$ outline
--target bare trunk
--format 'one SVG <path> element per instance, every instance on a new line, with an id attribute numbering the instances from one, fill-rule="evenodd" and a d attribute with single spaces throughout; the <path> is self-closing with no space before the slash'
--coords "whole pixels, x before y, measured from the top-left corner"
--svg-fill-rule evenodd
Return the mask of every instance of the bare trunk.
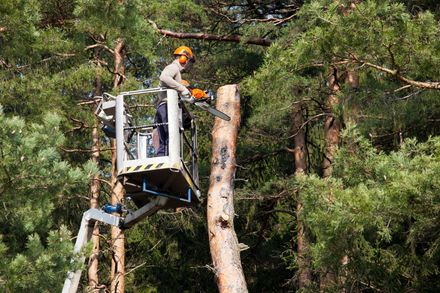
<path id="1" fill-rule="evenodd" d="M 125 77 L 125 53 L 126 55 L 125 43 L 123 39 L 118 39 L 115 46 L 114 51 L 114 67 L 115 65 L 114 72 L 115 72 L 114 83 L 113 87 L 115 91 L 118 91 L 122 85 L 124 81 Z"/>
<path id="2" fill-rule="evenodd" d="M 124 231 L 117 227 L 113 226 L 111 228 L 112 249 L 113 251 L 112 255 L 111 270 L 111 282 L 110 293 L 123 293 L 125 288 L 125 282 L 124 278 L 125 270 L 125 259 L 124 242 L 125 238 Z M 111 202 L 113 206 L 114 205 L 124 202 L 124 189 L 122 185 L 119 181 L 113 180 L 112 198 Z M 116 145 L 113 139 L 112 142 L 112 147 L 115 149 Z"/>
<path id="3" fill-rule="evenodd" d="M 125 261 L 124 240 L 125 238 L 124 231 L 117 227 L 111 226 L 111 233 L 113 253 L 111 267 L 111 283 L 110 292 L 115 293 L 120 293 L 124 292 L 124 285 L 125 287 L 124 276 L 125 271 L 124 269 Z M 118 39 L 114 51 L 114 58 L 115 68 L 114 89 L 117 93 L 124 81 L 125 75 L 125 44 L 122 39 Z M 112 139 L 112 187 L 111 202 L 113 206 L 119 203 L 123 204 L 125 191 L 120 181 L 117 180 L 116 157 L 116 143 L 114 139 Z"/>
<path id="4" fill-rule="evenodd" d="M 237 135 L 240 121 L 240 102 L 239 89 L 237 85 L 226 85 L 219 88 L 217 95 L 216 108 L 228 114 L 231 118 L 229 122 L 216 118 L 212 132 L 212 159 L 211 164 L 210 187 L 208 193 L 208 205 L 207 214 L 210 248 L 212 259 L 217 280 L 218 288 L 221 293 L 230 292 L 248 292 L 240 258 L 240 251 L 237 237 L 234 228 L 233 220 L 234 216 L 233 194 L 235 171 L 236 171 L 235 156 Z"/>
<path id="5" fill-rule="evenodd" d="M 99 292 L 98 259 L 100 246 L 99 243 L 99 228 L 98 223 L 96 221 L 92 236 L 93 247 L 92 252 L 89 258 L 88 267 L 88 280 L 89 290 L 92 292 Z M 95 117 L 95 124 L 92 130 L 92 152 L 91 159 L 93 163 L 99 166 L 100 162 L 100 143 L 98 127 L 99 123 Z M 100 175 L 98 173 L 93 176 L 90 188 L 90 208 L 99 208 L 100 180 Z M 94 95 L 97 96 L 102 94 L 102 85 L 100 71 L 100 64 L 98 61 L 95 79 L 95 84 Z M 95 59 L 100 59 L 100 49 L 95 49 Z"/>
<path id="6" fill-rule="evenodd" d="M 344 114 L 344 122 L 349 123 L 357 123 L 357 118 L 359 115 L 359 107 L 357 103 L 356 104 L 355 94 L 353 91 L 348 98 L 345 106 L 348 110 L 349 111 L 344 111 L 343 116 Z M 350 70 L 346 72 L 345 83 L 350 87 L 352 91 L 358 88 L 359 86 L 359 78 L 357 73 Z"/>
<path id="7" fill-rule="evenodd" d="M 324 129 L 325 147 L 324 151 L 323 170 L 323 177 L 326 178 L 332 175 L 332 163 L 334 159 L 334 155 L 338 147 L 339 141 L 340 123 L 338 119 L 333 115 L 328 115 L 325 120 Z M 337 69 L 333 68 L 332 72 L 328 80 L 328 84 L 331 92 L 327 99 L 326 104 L 326 110 L 328 114 L 332 114 L 334 106 L 338 106 L 339 100 L 336 94 L 339 92 L 340 88 L 338 84 L 337 77 Z"/>
<path id="8" fill-rule="evenodd" d="M 94 227 L 91 241 L 93 242 L 93 248 L 91 254 L 89 258 L 88 269 L 88 277 L 89 287 L 94 293 L 97 288 L 99 284 L 98 269 L 98 259 L 100 247 L 99 244 L 99 227 L 97 221 Z M 90 208 L 99 208 L 100 178 L 99 173 L 93 176 L 92 181 L 90 188 Z M 100 154 L 100 146 L 99 135 L 97 125 L 95 125 L 92 130 L 92 138 L 93 142 L 92 149 L 92 162 L 99 166 Z"/>
<path id="9" fill-rule="evenodd" d="M 324 127 L 324 136 L 325 142 L 323 166 L 323 178 L 327 178 L 331 176 L 332 172 L 332 164 L 336 150 L 337 150 L 339 142 L 340 122 L 334 115 L 328 115 L 325 120 Z M 339 102 L 337 94 L 340 90 L 337 77 L 338 71 L 336 68 L 332 68 L 332 71 L 328 79 L 328 84 L 330 92 L 326 102 L 326 112 L 329 114 L 333 114 L 333 109 Z M 335 272 L 331 269 L 327 268 L 327 270 L 322 273 L 320 279 L 320 292 L 324 292 L 327 288 L 333 288 L 337 284 Z M 333 199 L 329 194 L 329 203 L 333 203 Z"/>
<path id="10" fill-rule="evenodd" d="M 338 148 L 340 136 L 340 122 L 337 117 L 333 115 L 328 115 L 325 121 L 324 132 L 325 144 L 323 166 L 323 178 L 329 178 L 332 174 L 332 163 L 334 159 L 334 155 Z M 338 78 L 338 68 L 332 68 L 332 71 L 328 79 L 328 86 L 330 90 L 330 94 L 327 99 L 326 104 L 326 111 L 330 114 L 332 114 L 334 108 L 339 104 L 339 100 L 337 94 L 340 90 Z M 339 285 L 339 291 L 344 292 L 345 279 L 341 277 L 337 278 L 336 273 L 334 270 L 327 268 L 327 271 L 322 272 L 320 279 L 320 292 L 324 292 L 328 289 L 332 290 Z M 358 76 L 354 73 L 348 70 L 345 81 L 353 88 L 358 88 Z M 357 0 L 351 2 L 347 7 L 342 4 L 339 7 L 340 12 L 346 17 L 356 6 Z M 348 262 L 348 256 L 344 255 L 341 260 L 341 265 L 346 265 Z M 329 194 L 329 202 L 331 205 L 334 199 Z"/>
<path id="11" fill-rule="evenodd" d="M 307 231 L 303 222 L 300 218 L 302 207 L 302 202 L 300 194 L 297 192 L 296 215 L 297 213 L 297 255 L 298 277 L 298 285 L 299 289 L 304 289 L 310 285 L 312 280 L 312 276 L 310 266 L 310 259 L 308 255 L 309 249 L 309 239 Z M 303 123 L 302 108 L 302 104 L 295 104 L 295 107 L 293 111 L 293 133 L 297 133 L 294 137 L 294 148 L 293 152 L 295 165 L 295 175 L 303 174 L 307 172 L 307 159 L 306 161 L 307 154 L 305 134 L 304 130 L 301 127 Z"/>
<path id="12" fill-rule="evenodd" d="M 347 273 L 346 269 L 348 262 L 349 264 L 349 259 L 348 255 L 343 255 L 340 262 L 341 267 L 340 271 L 339 269 L 338 280 L 339 292 L 343 293 L 346 292 L 345 288 L 347 277 Z M 359 87 L 359 78 L 357 73 L 353 71 L 347 71 L 346 74 L 345 82 L 351 89 L 355 89 Z M 357 104 L 353 103 L 348 112 L 349 112 L 351 117 L 353 117 L 348 121 L 354 122 L 355 124 L 358 110 Z"/>

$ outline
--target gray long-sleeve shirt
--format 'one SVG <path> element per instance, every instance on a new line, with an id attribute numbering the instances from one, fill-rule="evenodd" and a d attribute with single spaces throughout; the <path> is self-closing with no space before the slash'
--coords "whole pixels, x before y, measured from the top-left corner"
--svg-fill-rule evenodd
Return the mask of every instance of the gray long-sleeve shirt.
<path id="1" fill-rule="evenodd" d="M 160 87 L 163 87 L 177 90 L 180 93 L 184 92 L 187 88 L 181 84 L 181 73 L 184 69 L 177 59 L 165 67 L 160 76 L 160 84 L 159 82 Z M 166 102 L 166 92 L 159 92 L 159 97 L 157 105 L 163 104 L 162 103 Z"/>

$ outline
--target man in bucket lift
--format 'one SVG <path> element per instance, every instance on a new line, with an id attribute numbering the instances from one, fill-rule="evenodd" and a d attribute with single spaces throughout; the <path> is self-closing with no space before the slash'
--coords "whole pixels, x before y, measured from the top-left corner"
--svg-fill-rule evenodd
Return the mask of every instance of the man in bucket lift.
<path id="1" fill-rule="evenodd" d="M 173 54 L 175 58 L 173 62 L 165 67 L 160 76 L 160 87 L 163 87 L 173 89 L 177 91 L 183 100 L 193 102 L 193 98 L 190 91 L 182 83 L 181 72 L 185 70 L 189 69 L 190 65 L 195 62 L 195 57 L 190 48 L 186 46 L 181 46 L 176 49 Z M 156 110 L 155 123 L 162 124 L 157 127 L 159 135 L 159 146 L 156 152 L 156 156 L 163 156 L 168 155 L 168 126 L 166 123 L 168 122 L 167 109 L 167 96 L 166 92 L 160 92 Z"/>

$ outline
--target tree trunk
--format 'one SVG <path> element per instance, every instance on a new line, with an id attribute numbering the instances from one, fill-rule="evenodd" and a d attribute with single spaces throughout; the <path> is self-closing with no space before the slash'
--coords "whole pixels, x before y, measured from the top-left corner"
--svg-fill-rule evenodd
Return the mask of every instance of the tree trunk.
<path id="1" fill-rule="evenodd" d="M 344 111 L 343 114 L 343 119 L 344 123 L 349 123 L 356 124 L 358 119 L 359 113 L 360 112 L 358 103 L 357 103 L 355 98 L 356 94 L 354 91 L 355 90 L 359 87 L 359 78 L 358 73 L 350 70 L 349 69 L 346 73 L 345 80 L 345 84 L 347 84 L 350 88 L 352 92 L 350 94 L 345 105 L 343 106 L 349 111 Z"/>
<path id="2" fill-rule="evenodd" d="M 211 164 L 210 187 L 208 193 L 208 203 L 207 214 L 210 249 L 218 286 L 220 292 L 248 292 L 240 258 L 240 251 L 237 237 L 234 228 L 233 220 L 234 216 L 233 194 L 234 182 L 236 167 L 235 161 L 236 143 L 240 119 L 240 104 L 239 87 L 236 85 L 226 85 L 219 88 L 217 95 L 216 108 L 228 114 L 231 118 L 229 122 L 216 118 L 212 132 L 212 159 Z"/>
<path id="3" fill-rule="evenodd" d="M 326 111 L 329 115 L 326 117 L 324 125 L 324 137 L 325 141 L 323 167 L 323 178 L 327 178 L 331 176 L 332 172 L 332 163 L 334 159 L 335 152 L 337 151 L 339 142 L 340 122 L 334 114 L 333 116 L 333 108 L 338 105 L 339 101 L 337 94 L 340 90 L 340 87 L 338 81 L 338 72 L 337 68 L 332 68 L 332 71 L 328 79 L 328 85 L 330 92 L 326 102 Z M 320 292 L 325 292 L 329 288 L 334 288 L 337 284 L 336 275 L 335 271 L 329 268 L 325 268 L 328 269 L 322 273 L 320 279 Z M 335 200 L 329 194 L 329 205 Z"/>
<path id="4" fill-rule="evenodd" d="M 325 144 L 323 166 L 323 178 L 329 178 L 332 174 L 332 163 L 334 159 L 334 155 L 338 148 L 340 136 L 340 122 L 335 115 L 329 115 L 325 120 L 324 131 Z M 332 114 L 333 108 L 339 104 L 339 100 L 337 94 L 340 90 L 338 78 L 338 69 L 334 67 L 328 79 L 328 86 L 330 90 L 330 94 L 327 99 L 326 104 L 326 112 Z M 339 285 L 339 291 L 344 293 L 345 278 L 341 277 L 337 279 L 335 270 L 328 270 L 323 272 L 322 273 L 320 279 L 320 292 L 324 292 L 327 289 Z M 346 82 L 353 88 L 357 88 L 359 83 L 358 76 L 349 70 L 346 76 Z M 351 2 L 347 7 L 342 4 L 338 6 L 340 11 L 346 17 L 356 6 L 357 0 Z M 341 263 L 344 267 L 348 262 L 348 256 L 344 255 L 341 260 Z M 329 195 L 329 203 L 331 204 L 334 199 Z"/>
<path id="5" fill-rule="evenodd" d="M 325 149 L 324 149 L 323 172 L 323 178 L 331 177 L 332 171 L 332 164 L 334 157 L 334 155 L 338 147 L 339 141 L 340 121 L 333 115 L 333 108 L 339 104 L 339 100 L 336 94 L 338 93 L 340 89 L 337 78 L 337 69 L 333 68 L 330 76 L 328 80 L 328 85 L 331 92 L 327 99 L 326 104 L 326 112 L 331 115 L 326 116 L 324 127 Z"/>
<path id="6" fill-rule="evenodd" d="M 340 262 L 341 268 L 339 272 L 338 280 L 339 292 L 343 293 L 347 291 L 345 289 L 347 277 L 347 264 L 349 263 L 349 259 L 348 255 L 343 255 Z M 352 71 L 348 70 L 346 73 L 345 82 L 352 90 L 359 88 L 359 77 L 357 72 Z M 349 110 L 349 114 L 352 118 L 349 121 L 356 124 L 356 117 L 358 110 L 356 103 L 352 103 L 352 105 Z"/>
<path id="7" fill-rule="evenodd" d="M 304 289 L 311 284 L 312 278 L 310 260 L 308 255 L 309 249 L 309 237 L 303 222 L 300 218 L 302 207 L 302 202 L 300 194 L 297 193 L 296 211 L 297 217 L 297 255 L 298 277 L 298 289 Z M 302 108 L 302 104 L 299 103 L 294 105 L 293 114 L 293 124 L 292 131 L 296 134 L 294 137 L 294 149 L 293 151 L 295 167 L 295 175 L 305 174 L 307 171 L 307 154 L 305 134 L 304 130 L 301 127 L 303 123 Z"/>
<path id="8" fill-rule="evenodd" d="M 88 267 L 88 279 L 89 291 L 94 292 L 99 292 L 98 259 L 100 246 L 99 243 L 99 228 L 98 223 L 96 221 L 92 236 L 93 247 L 92 252 L 89 258 Z M 100 161 L 100 141 L 98 128 L 99 122 L 95 116 L 95 123 L 92 129 L 92 152 L 91 161 L 99 167 Z M 90 188 L 90 208 L 99 208 L 100 180 L 100 175 L 98 173 L 93 176 Z M 94 96 L 98 96 L 102 95 L 102 83 L 100 69 L 100 63 L 97 62 L 95 81 Z M 99 59 L 101 50 L 102 49 L 98 48 L 95 51 L 95 59 Z"/>
<path id="9" fill-rule="evenodd" d="M 124 269 L 125 261 L 124 240 L 125 238 L 124 231 L 117 227 L 111 226 L 111 233 L 113 253 L 111 267 L 111 282 L 110 293 L 120 293 L 124 292 L 124 285 L 125 287 L 124 276 L 125 271 Z M 124 40 L 118 38 L 114 51 L 114 62 L 115 66 L 114 70 L 115 74 L 114 83 L 114 89 L 116 93 L 120 88 L 124 81 L 125 75 L 125 45 Z M 111 202 L 113 206 L 119 203 L 123 204 L 125 191 L 123 186 L 120 181 L 117 180 L 116 155 L 116 143 L 115 139 L 112 139 L 112 187 Z"/>

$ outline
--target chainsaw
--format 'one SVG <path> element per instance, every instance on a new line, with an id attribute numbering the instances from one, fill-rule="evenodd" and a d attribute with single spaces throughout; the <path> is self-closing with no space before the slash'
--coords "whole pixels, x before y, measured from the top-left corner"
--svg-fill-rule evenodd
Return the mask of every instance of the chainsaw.
<path id="1" fill-rule="evenodd" d="M 193 104 L 200 108 L 201 109 L 206 111 L 213 115 L 222 119 L 226 121 L 230 121 L 231 118 L 226 114 L 216 109 L 209 104 L 215 99 L 214 95 L 210 92 L 208 92 L 198 88 L 192 88 L 187 81 L 183 80 L 182 79 L 182 84 L 186 86 L 190 91 L 194 100 Z"/>

